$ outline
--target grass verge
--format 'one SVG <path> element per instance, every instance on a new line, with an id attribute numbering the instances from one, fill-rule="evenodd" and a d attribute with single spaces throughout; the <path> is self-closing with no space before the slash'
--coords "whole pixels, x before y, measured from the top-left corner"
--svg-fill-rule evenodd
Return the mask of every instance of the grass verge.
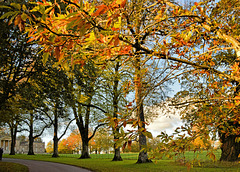
<path id="1" fill-rule="evenodd" d="M 79 159 L 75 157 L 66 157 L 52 158 L 51 155 L 35 155 L 31 156 L 27 155 L 4 155 L 4 158 L 10 158 L 27 159 L 43 161 L 47 161 L 60 163 L 72 165 L 81 167 L 89 169 L 94 171 L 101 172 L 109 171 L 114 172 L 123 172 L 121 171 L 130 172 L 183 172 L 187 171 L 198 172 L 223 172 L 225 171 L 240 172 L 240 163 L 224 163 L 208 161 L 202 162 L 200 166 L 189 169 L 185 166 L 175 162 L 174 160 L 159 160 L 154 163 L 140 164 L 136 164 L 136 160 L 126 160 L 118 162 L 114 162 L 109 159 L 99 159 L 95 158 L 89 159 Z"/>
<path id="2" fill-rule="evenodd" d="M 8 162 L 1 162 L 0 160 L 0 172 L 27 172 L 29 171 L 28 167 L 25 166 L 20 164 Z"/>

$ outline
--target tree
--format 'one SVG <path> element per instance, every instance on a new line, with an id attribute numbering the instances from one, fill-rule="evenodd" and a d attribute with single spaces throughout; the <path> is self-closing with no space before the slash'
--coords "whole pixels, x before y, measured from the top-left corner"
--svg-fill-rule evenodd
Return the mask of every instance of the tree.
<path id="1" fill-rule="evenodd" d="M 65 152 L 69 153 L 78 152 L 78 154 L 81 149 L 81 138 L 80 134 L 78 130 L 74 130 L 67 138 L 62 140 L 60 143 L 59 148 L 59 153 L 61 149 L 60 146 L 61 144 L 64 147 L 66 151 Z"/>
<path id="2" fill-rule="evenodd" d="M 99 155 L 102 151 L 108 154 L 111 147 L 112 149 L 113 145 L 113 139 L 110 133 L 106 129 L 102 128 L 98 130 L 93 139 L 95 143 L 94 148 L 96 152 L 99 152 Z"/>
<path id="3" fill-rule="evenodd" d="M 61 154 L 68 154 L 73 153 L 73 150 L 68 146 L 67 139 L 62 139 L 59 143 L 58 147 L 60 155 Z"/>
<path id="4" fill-rule="evenodd" d="M 201 133 L 197 133 L 204 138 L 211 134 L 216 137 L 217 132 L 222 143 L 222 152 L 220 160 L 225 161 L 237 161 L 239 158 L 239 143 L 237 138 L 239 137 L 238 112 L 238 92 L 239 88 L 238 83 L 238 77 L 236 73 L 238 71 L 239 45 L 238 37 L 239 29 L 238 24 L 240 20 L 235 18 L 239 11 L 239 2 L 235 1 L 220 1 L 217 3 L 203 3 L 201 4 L 195 3 L 195 8 L 198 8 L 200 14 L 196 16 L 195 21 L 203 21 L 205 22 L 196 26 L 199 34 L 193 31 L 192 33 L 194 38 L 198 45 L 202 45 L 203 50 L 201 54 L 198 50 L 193 51 L 192 54 L 196 54 L 195 58 L 198 58 L 198 64 L 210 68 L 206 71 L 203 67 L 199 72 L 195 71 L 193 75 L 186 77 L 187 79 L 192 81 L 192 84 L 185 84 L 186 88 L 190 86 L 189 94 L 192 100 L 184 102 L 188 104 L 197 104 L 194 112 L 183 116 L 192 124 L 192 128 L 196 123 L 201 131 Z M 237 8 L 228 9 L 228 6 L 233 6 Z M 204 21 L 203 15 L 208 16 Z M 209 15 L 206 15 L 208 9 L 210 11 Z M 211 6 L 211 10 L 207 8 Z"/>
<path id="5" fill-rule="evenodd" d="M 50 140 L 47 144 L 46 148 L 46 152 L 49 153 L 53 153 L 53 142 L 51 141 Z"/>
<path id="6" fill-rule="evenodd" d="M 39 109 L 43 108 L 47 105 L 44 104 L 44 97 L 39 87 L 34 80 L 35 76 L 37 78 L 36 74 L 34 77 L 30 78 L 29 83 L 27 83 L 25 87 L 21 90 L 20 94 L 22 98 L 20 101 L 22 107 L 25 111 L 22 115 L 24 118 L 23 122 L 28 126 L 24 129 L 29 132 L 28 142 L 29 140 L 29 148 L 28 155 L 34 155 L 33 146 L 34 140 L 42 135 L 46 128 L 51 128 L 49 127 L 53 124 L 48 120 L 43 112 L 39 111 Z M 42 67 L 42 73 L 44 69 Z M 40 69 L 39 72 L 40 74 Z"/>
<path id="7" fill-rule="evenodd" d="M 98 106 L 94 105 L 94 102 L 98 102 L 96 93 L 99 87 L 99 74 L 100 76 L 99 68 L 97 68 L 92 60 L 90 60 L 83 66 L 79 65 L 75 65 L 68 83 L 66 86 L 67 90 L 69 90 L 69 94 L 67 96 L 69 106 L 72 108 L 73 113 L 76 120 L 76 123 L 80 133 L 82 141 L 82 150 L 80 158 L 84 159 L 86 158 L 90 158 L 88 146 L 89 141 L 93 138 L 97 130 L 100 126 L 104 125 L 103 123 L 97 124 L 91 136 L 89 136 L 89 130 L 91 119 L 91 117 L 95 118 L 102 113 L 107 113 L 103 109 Z M 95 112 L 92 110 L 94 108 Z M 95 113 L 97 115 L 92 115 Z"/>
<path id="8" fill-rule="evenodd" d="M 113 132 L 115 142 L 114 147 L 114 154 L 113 161 L 122 161 L 122 159 L 120 154 L 121 140 L 118 144 L 120 137 L 120 128 L 127 123 L 121 123 L 122 118 L 126 118 L 127 115 L 123 115 L 125 114 L 127 110 L 126 106 L 128 103 L 127 98 L 126 100 L 126 95 L 130 93 L 133 90 L 127 89 L 126 89 L 124 93 L 124 85 L 129 84 L 129 80 L 131 80 L 131 75 L 132 77 L 131 71 L 128 71 L 127 63 L 123 61 L 125 60 L 125 58 L 117 57 L 118 58 L 114 61 L 108 62 L 108 65 L 105 64 L 103 73 L 101 77 L 102 79 L 102 88 L 100 92 L 101 92 L 102 96 L 106 101 L 105 102 L 105 107 L 107 107 L 107 112 L 108 110 L 107 116 L 112 119 L 115 119 L 111 121 L 112 130 L 112 134 Z"/>
<path id="9" fill-rule="evenodd" d="M 16 100 L 10 102 L 14 102 L 15 106 L 11 106 L 11 109 L 7 109 L 3 111 L 8 115 L 7 125 L 9 126 L 11 138 L 11 142 L 10 155 L 15 155 L 15 148 L 17 136 L 17 133 L 21 131 L 20 130 L 19 128 L 22 121 L 23 120 L 21 116 L 21 109 L 20 109 L 18 104 Z"/>
<path id="10" fill-rule="evenodd" d="M 51 126 L 51 122 L 50 124 L 46 122 L 44 118 L 38 114 L 36 115 L 33 114 L 33 112 L 30 112 L 29 118 L 27 122 L 25 119 L 25 123 L 28 125 L 29 129 L 29 138 L 28 136 L 29 144 L 29 148 L 28 155 L 34 155 L 33 146 L 34 140 L 42 135 L 45 129 L 50 127 Z M 38 129 L 34 128 L 34 122 L 36 122 L 39 121 L 38 124 Z M 45 124 L 42 127 L 41 123 Z M 35 132 L 35 136 L 34 134 Z M 39 133 L 36 133 L 37 132 Z"/>
<path id="11" fill-rule="evenodd" d="M 58 157 L 58 143 L 61 138 L 65 135 L 68 128 L 72 122 L 75 118 L 71 118 L 69 111 L 69 107 L 67 105 L 65 97 L 68 92 L 69 91 L 65 89 L 64 84 L 68 83 L 68 79 L 66 74 L 65 71 L 58 66 L 55 67 L 53 64 L 55 59 L 49 58 L 45 63 L 44 69 L 41 74 L 33 78 L 33 82 L 37 89 L 40 101 L 40 102 L 37 106 L 36 104 L 35 110 L 49 119 L 48 125 L 53 125 L 54 132 L 53 137 L 53 143 L 54 147 L 53 152 L 53 157 Z M 60 122 L 65 124 L 66 126 L 62 134 L 59 137 L 58 135 L 60 127 L 59 126 Z"/>
<path id="12" fill-rule="evenodd" d="M 144 148 L 146 144 L 144 133 L 145 129 L 143 107 L 143 87 L 144 65 L 146 59 L 155 58 L 167 61 L 170 65 L 172 70 L 176 70 L 181 73 L 181 71 L 192 76 L 198 75 L 200 79 L 203 75 L 218 76 L 226 81 L 237 84 L 240 80 L 238 74 L 239 69 L 238 62 L 240 51 L 238 37 L 238 29 L 235 18 L 231 14 L 238 14 L 238 9 L 239 3 L 234 1 L 234 5 L 237 7 L 230 11 L 226 6 L 233 2 L 228 1 L 210 2 L 195 3 L 191 10 L 187 10 L 176 4 L 168 1 L 145 1 L 141 0 L 131 1 L 120 0 L 103 3 L 97 6 L 93 3 L 84 3 L 65 0 L 62 2 L 69 3 L 69 15 L 63 14 L 62 18 L 56 18 L 52 8 L 53 4 L 45 1 L 38 3 L 34 10 L 41 13 L 42 17 L 37 19 L 30 13 L 24 10 L 18 13 L 25 14 L 30 21 L 31 19 L 33 25 L 29 29 L 33 40 L 38 39 L 45 50 L 45 57 L 47 57 L 53 50 L 58 60 L 64 62 L 64 55 L 72 51 L 74 46 L 79 51 L 84 52 L 85 58 L 96 57 L 101 53 L 102 57 L 95 60 L 99 62 L 110 60 L 117 55 L 128 55 L 132 57 L 133 67 L 135 70 L 135 93 L 136 111 L 139 121 L 139 125 L 140 147 Z M 221 60 L 213 58 L 214 52 L 223 52 L 227 49 L 231 49 L 233 53 L 236 57 L 236 61 L 228 66 L 225 71 L 219 63 Z M 147 153 L 141 150 L 138 162 L 148 162 Z M 16 21 L 15 24 L 21 27 L 26 18 L 14 17 Z M 222 82 L 218 79 L 225 89 L 228 87 L 228 82 Z M 38 4 L 46 9 L 41 11 L 37 7 Z M 228 13 L 222 13 L 221 8 L 226 8 Z M 48 42 L 49 40 L 55 42 L 54 47 Z M 155 85 L 160 86 L 166 78 Z M 80 13 L 74 14 L 75 18 L 70 13 L 77 11 Z M 80 63 L 84 64 L 86 59 L 81 59 Z M 231 84 L 233 91 L 237 85 Z M 231 120 L 238 119 L 236 114 Z M 225 125 L 228 129 L 230 123 Z M 174 73 L 179 77 L 180 73 Z M 231 139 L 225 139 L 226 143 Z M 107 20 L 101 20 L 107 17 Z M 219 17 L 215 20 L 215 16 Z"/>
<path id="13" fill-rule="evenodd" d="M 28 35 L 20 32 L 19 28 L 15 27 L 13 23 L 10 20 L 10 18 L 5 19 L 1 18 L 0 20 L 1 26 L 1 36 L 0 34 L 1 41 L 0 46 L 1 50 L 0 57 L 1 64 L 0 87 L 0 109 L 4 109 L 8 100 L 13 97 L 17 95 L 21 89 L 25 87 L 29 80 L 31 76 L 32 76 L 36 73 L 40 63 L 41 63 L 38 58 L 37 52 L 37 48 L 35 48 L 33 42 L 27 43 L 28 39 Z M 0 14 L 4 16 L 10 11 L 8 10 L 1 8 Z M 7 5 L 7 2 L 1 2 L 0 5 Z"/>
<path id="14" fill-rule="evenodd" d="M 157 32 L 155 39 L 159 39 L 159 37 L 168 35 L 168 32 L 165 28 L 171 24 L 164 24 L 159 22 L 155 23 L 152 19 L 156 17 L 157 11 L 153 13 L 148 10 L 151 8 L 162 6 L 165 8 L 164 4 L 150 2 L 145 4 L 143 1 L 139 1 L 129 2 L 126 6 L 126 1 L 116 1 L 98 6 L 98 9 L 94 13 L 88 10 L 94 9 L 94 4 L 85 3 L 85 6 L 69 1 L 64 1 L 70 4 L 70 6 L 73 10 L 77 9 L 81 11 L 82 15 L 81 19 L 79 18 L 76 23 L 82 22 L 83 29 L 87 31 L 81 35 L 77 35 L 80 28 L 73 27 L 77 25 L 69 18 L 66 19 L 64 24 L 69 28 L 75 28 L 73 29 L 67 29 L 65 33 L 57 33 L 53 26 L 42 23 L 42 27 L 48 30 L 50 36 L 56 37 L 60 40 L 58 46 L 55 47 L 54 52 L 57 58 L 61 61 L 63 56 L 71 50 L 76 42 L 70 41 L 65 45 L 69 44 L 68 48 L 63 51 L 59 51 L 60 49 L 65 48 L 62 44 L 62 37 L 77 38 L 81 38 L 78 40 L 84 44 L 79 49 L 83 50 L 85 57 L 92 57 L 98 54 L 101 54 L 105 57 L 95 61 L 105 61 L 112 58 L 110 57 L 115 53 L 120 56 L 126 54 L 130 55 L 133 51 L 133 66 L 135 69 L 135 77 L 134 81 L 136 93 L 136 103 L 139 128 L 141 153 L 139 155 L 139 162 L 148 162 L 147 154 L 146 151 L 142 151 L 146 144 L 146 136 L 141 133 L 145 132 L 145 123 L 143 109 L 143 88 L 142 84 L 143 80 L 141 75 L 144 75 L 146 69 L 142 68 L 141 63 L 143 64 L 147 62 L 150 57 L 140 54 L 153 54 L 143 48 L 145 43 L 153 38 L 150 32 L 156 30 Z M 101 22 L 101 17 L 108 11 L 103 8 L 112 11 L 105 26 L 101 24 L 98 25 L 96 21 L 99 19 Z M 47 57 L 52 49 L 43 41 L 41 43 L 45 48 L 45 57 Z M 44 6 L 51 6 L 51 3 L 44 2 L 38 4 Z M 27 12 L 26 15 L 34 21 L 39 22 L 34 19 Z M 128 40 L 128 32 L 132 35 L 133 39 Z M 53 10 L 49 17 L 49 21 L 53 19 L 52 16 L 54 13 Z M 121 24 L 122 20 L 126 23 L 122 28 Z M 126 13 L 123 11 L 131 11 L 132 9 L 133 13 Z M 96 41 L 100 43 L 102 45 L 96 45 Z M 84 64 L 84 59 L 79 62 Z M 145 15 L 151 15 L 146 19 Z M 161 85 L 162 81 L 161 81 L 156 85 Z M 102 32 L 97 32 L 96 28 L 101 31 Z M 97 18 L 96 20 L 91 17 L 93 16 Z M 125 31 L 118 31 L 125 28 Z M 134 27 L 124 27 L 131 25 Z M 37 38 L 33 34 L 33 39 Z M 84 42 L 80 41 L 83 37 Z M 143 30 L 139 30 L 142 26 Z M 109 34 L 105 34 L 107 30 Z M 146 58 L 142 62 L 142 58 Z M 126 7 L 127 10 L 122 10 Z M 110 25 L 112 28 L 108 29 Z M 55 21 L 50 23 L 56 23 Z"/>

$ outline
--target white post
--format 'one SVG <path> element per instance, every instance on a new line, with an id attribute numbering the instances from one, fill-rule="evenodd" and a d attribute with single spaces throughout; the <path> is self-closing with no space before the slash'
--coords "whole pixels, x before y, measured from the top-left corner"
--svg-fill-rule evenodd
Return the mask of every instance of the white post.
<path id="1" fill-rule="evenodd" d="M 3 146 L 4 152 L 6 150 L 5 145 L 5 140 L 3 140 Z"/>

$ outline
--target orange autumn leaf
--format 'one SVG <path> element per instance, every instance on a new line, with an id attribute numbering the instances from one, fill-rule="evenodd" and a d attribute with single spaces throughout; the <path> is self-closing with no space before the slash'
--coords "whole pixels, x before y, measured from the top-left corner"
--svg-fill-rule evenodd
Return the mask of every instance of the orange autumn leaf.
<path id="1" fill-rule="evenodd" d="M 107 11 L 108 7 L 105 5 L 103 4 L 97 7 L 99 9 L 91 16 L 98 16 L 105 13 Z"/>

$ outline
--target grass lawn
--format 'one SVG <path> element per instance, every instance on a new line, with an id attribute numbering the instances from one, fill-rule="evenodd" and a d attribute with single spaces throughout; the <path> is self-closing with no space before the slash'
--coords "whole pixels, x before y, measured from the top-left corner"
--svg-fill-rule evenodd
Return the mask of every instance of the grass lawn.
<path id="1" fill-rule="evenodd" d="M 86 168 L 95 171 L 103 172 L 107 171 L 114 172 L 159 172 L 175 172 L 188 171 L 187 166 L 180 165 L 173 160 L 158 160 L 154 163 L 140 164 L 136 164 L 136 160 L 137 154 L 122 154 L 124 161 L 116 162 L 111 161 L 112 155 L 104 154 L 99 155 L 91 155 L 92 159 L 78 159 L 80 155 L 59 155 L 62 157 L 56 158 L 52 158 L 51 155 L 35 155 L 31 156 L 25 155 L 4 155 L 3 158 L 14 158 L 25 159 L 38 160 L 55 162 L 73 165 Z M 206 161 L 206 152 L 199 155 L 199 159 L 203 159 L 200 167 L 195 167 L 190 169 L 190 171 L 197 172 L 222 172 L 227 171 L 240 172 L 240 163 L 222 163 L 218 162 Z M 190 159 L 194 158 L 197 155 L 190 152 L 186 153 L 186 157 Z"/>
<path id="2" fill-rule="evenodd" d="M 5 162 L 1 162 L 0 160 L 0 172 L 27 172 L 29 171 L 27 167 L 23 165 L 15 163 Z"/>

